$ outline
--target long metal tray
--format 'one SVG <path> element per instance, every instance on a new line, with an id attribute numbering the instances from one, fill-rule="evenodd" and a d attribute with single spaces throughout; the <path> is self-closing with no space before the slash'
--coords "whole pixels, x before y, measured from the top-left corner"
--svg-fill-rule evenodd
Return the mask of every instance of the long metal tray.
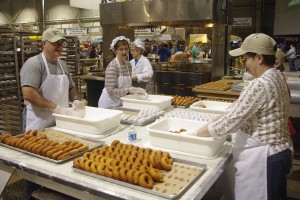
<path id="1" fill-rule="evenodd" d="M 135 185 L 103 176 L 72 167 L 75 172 L 79 173 L 93 177 L 109 182 L 124 186 L 133 189 L 148 193 L 169 199 L 173 199 L 178 197 L 184 193 L 191 185 L 203 175 L 207 168 L 206 164 L 197 163 L 180 159 L 174 159 L 173 167 L 171 171 L 167 172 L 163 170 L 164 178 L 164 182 L 160 183 L 155 183 L 152 190 Z M 176 193 L 174 187 L 178 188 Z M 172 188 L 172 190 L 169 189 Z"/>
<path id="2" fill-rule="evenodd" d="M 87 151 L 90 151 L 96 148 L 100 147 L 106 143 L 102 142 L 99 142 L 99 144 L 94 146 L 95 147 L 89 148 L 89 149 L 85 151 L 69 157 L 69 158 L 62 160 L 56 160 L 43 156 L 41 156 L 41 155 L 26 151 L 26 150 L 21 149 L 2 143 L 0 143 L 0 145 L 23 153 L 31 155 L 35 157 L 41 158 L 41 159 L 49 161 L 53 163 L 59 164 L 70 160 L 81 155 Z M 13 136 L 16 137 L 20 137 L 23 135 L 19 135 L 17 136 Z"/>

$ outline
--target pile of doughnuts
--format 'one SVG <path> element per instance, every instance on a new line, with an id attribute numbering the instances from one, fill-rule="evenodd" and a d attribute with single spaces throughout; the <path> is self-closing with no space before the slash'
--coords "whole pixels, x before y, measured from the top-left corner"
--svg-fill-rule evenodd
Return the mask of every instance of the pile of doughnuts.
<path id="1" fill-rule="evenodd" d="M 64 160 L 72 156 L 85 151 L 89 149 L 89 147 L 77 141 L 73 140 L 69 140 L 62 143 L 57 142 L 49 139 L 47 139 L 47 135 L 43 133 L 38 133 L 37 130 L 30 130 L 19 136 L 15 137 L 10 134 L 6 134 L 1 137 L 0 142 L 13 147 L 17 148 L 52 159 L 57 160 Z"/>
<path id="2" fill-rule="evenodd" d="M 173 161 L 169 153 L 160 151 L 155 151 L 149 148 L 141 148 L 137 146 L 130 144 L 123 144 L 118 139 L 112 142 L 111 146 L 103 146 L 103 147 L 94 149 L 92 152 L 88 152 L 84 153 L 83 157 L 80 157 L 73 160 L 73 167 L 107 177 L 126 182 L 132 184 L 138 185 L 145 188 L 152 189 L 155 182 L 163 182 L 163 173 L 159 170 L 164 170 L 169 171 L 172 169 Z"/>
<path id="3" fill-rule="evenodd" d="M 189 106 L 195 102 L 199 100 L 200 99 L 192 96 L 181 96 L 177 95 L 175 96 L 174 96 L 171 102 L 172 105 L 179 106 Z"/>
<path id="4" fill-rule="evenodd" d="M 234 82 L 227 81 L 229 82 L 215 81 L 213 82 L 211 82 L 199 85 L 198 87 L 197 85 L 197 88 L 210 89 L 229 89 L 233 83 Z"/>

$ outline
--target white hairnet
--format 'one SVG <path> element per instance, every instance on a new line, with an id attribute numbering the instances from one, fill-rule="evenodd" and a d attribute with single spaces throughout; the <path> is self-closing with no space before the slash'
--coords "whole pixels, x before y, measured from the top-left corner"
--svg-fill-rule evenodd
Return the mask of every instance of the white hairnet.
<path id="1" fill-rule="evenodd" d="M 111 51 L 113 49 L 114 49 L 115 44 L 120 40 L 125 40 L 129 43 L 127 44 L 130 44 L 130 39 L 129 39 L 124 36 L 119 36 L 114 39 L 113 40 L 110 46 Z"/>
<path id="2" fill-rule="evenodd" d="M 133 44 L 137 47 L 143 49 L 141 50 L 145 50 L 145 46 L 143 42 L 139 39 L 137 39 L 133 42 L 131 43 Z"/>

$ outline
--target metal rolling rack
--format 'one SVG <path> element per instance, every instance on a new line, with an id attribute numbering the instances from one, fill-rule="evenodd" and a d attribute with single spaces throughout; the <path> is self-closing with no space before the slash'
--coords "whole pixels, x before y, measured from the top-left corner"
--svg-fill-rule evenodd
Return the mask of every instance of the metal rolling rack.
<path id="1" fill-rule="evenodd" d="M 22 131 L 22 117 L 21 113 L 22 111 L 21 107 L 20 86 L 19 73 L 17 56 L 16 45 L 16 34 L 14 30 L 10 28 L 1 28 L 0 31 L 0 111 L 0 133 L 5 133 L 20 134 Z"/>
<path id="2" fill-rule="evenodd" d="M 78 38 L 73 36 L 65 36 L 66 40 L 66 44 L 64 48 L 64 51 L 61 56 L 60 59 L 64 60 L 67 64 L 69 71 L 72 75 L 73 81 L 74 81 L 76 85 L 77 91 L 79 91 L 79 80 L 78 76 L 81 74 L 80 67 L 80 58 L 79 53 L 80 49 L 79 48 L 80 42 Z"/>
<path id="3" fill-rule="evenodd" d="M 42 35 L 38 33 L 20 33 L 22 32 L 18 33 L 20 40 L 21 57 L 21 61 L 19 64 L 23 65 L 27 59 L 36 55 L 42 52 L 42 47 L 41 42 L 42 40 L 40 36 Z"/>

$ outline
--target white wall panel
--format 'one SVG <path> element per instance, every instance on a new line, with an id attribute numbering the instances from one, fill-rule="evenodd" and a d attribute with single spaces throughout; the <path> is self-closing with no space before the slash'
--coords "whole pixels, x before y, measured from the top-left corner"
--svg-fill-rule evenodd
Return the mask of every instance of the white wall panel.
<path id="1" fill-rule="evenodd" d="M 80 15 L 80 10 L 77 8 L 71 7 L 69 4 L 69 0 L 54 0 L 48 1 L 50 0 L 45 0 L 45 20 L 47 20 L 51 21 L 55 20 L 76 19 L 78 15 L 79 17 Z"/>

